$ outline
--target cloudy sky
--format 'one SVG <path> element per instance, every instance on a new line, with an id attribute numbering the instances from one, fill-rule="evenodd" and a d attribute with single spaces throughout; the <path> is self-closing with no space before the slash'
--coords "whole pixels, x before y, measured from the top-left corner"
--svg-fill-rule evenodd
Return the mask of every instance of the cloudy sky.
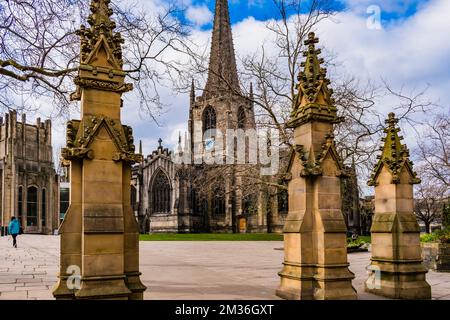
<path id="1" fill-rule="evenodd" d="M 402 89 L 406 93 L 418 92 L 428 87 L 427 96 L 448 110 L 450 103 L 450 0 L 336 0 L 335 7 L 339 12 L 334 18 L 319 25 L 317 33 L 321 41 L 320 45 L 335 55 L 340 63 L 340 72 L 353 76 L 363 81 L 370 79 L 377 82 L 384 78 L 395 89 Z M 189 95 L 175 92 L 168 88 L 161 88 L 162 100 L 168 107 L 159 119 L 160 126 L 138 111 L 139 101 L 128 98 L 123 110 L 123 123 L 132 125 L 134 129 L 135 141 L 143 140 L 144 154 L 150 153 L 157 145 L 157 140 L 161 137 L 166 145 L 171 147 L 177 142 L 178 132 L 186 130 L 188 117 Z M 273 0 L 229 0 L 234 40 L 238 63 L 240 57 L 250 54 L 265 42 L 270 41 L 270 33 L 265 27 L 267 20 L 274 19 Z M 184 19 L 193 25 L 192 37 L 201 46 L 208 47 L 210 42 L 215 0 L 181 0 L 186 7 Z M 64 129 L 62 125 L 55 124 L 54 141 L 55 148 L 64 144 Z M 140 0 L 146 10 L 155 10 L 164 4 L 164 0 Z M 381 21 L 377 26 L 376 14 L 379 10 Z M 384 106 L 387 114 L 390 106 Z"/>

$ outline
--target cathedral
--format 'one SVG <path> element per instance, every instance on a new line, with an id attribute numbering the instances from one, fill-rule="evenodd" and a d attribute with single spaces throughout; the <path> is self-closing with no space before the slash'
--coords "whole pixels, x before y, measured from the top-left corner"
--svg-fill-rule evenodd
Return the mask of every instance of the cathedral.
<path id="1" fill-rule="evenodd" d="M 217 0 L 216 4 L 207 81 L 201 96 L 196 96 L 194 85 L 192 85 L 190 97 L 188 127 L 189 132 L 182 147 L 180 135 L 178 149 L 174 152 L 164 147 L 160 138 L 159 147 L 133 168 L 132 185 L 132 203 L 142 232 L 185 232 L 281 232 L 287 212 L 287 192 L 260 182 L 265 179 L 277 179 L 273 177 L 260 177 L 257 164 L 208 165 L 195 158 L 201 155 L 210 142 L 214 142 L 218 132 L 224 133 L 228 130 L 256 130 L 254 109 L 251 97 L 244 96 L 238 76 L 227 0 Z M 188 163 L 175 161 L 179 157 L 189 158 Z M 203 136 L 199 143 L 191 138 L 197 135 Z M 247 146 L 245 151 L 247 159 L 252 151 Z"/>

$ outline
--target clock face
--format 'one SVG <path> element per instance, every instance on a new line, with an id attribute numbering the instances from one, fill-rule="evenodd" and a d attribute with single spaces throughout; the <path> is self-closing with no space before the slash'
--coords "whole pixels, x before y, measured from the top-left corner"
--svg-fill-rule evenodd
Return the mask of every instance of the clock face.
<path id="1" fill-rule="evenodd" d="M 213 149 L 214 148 L 214 144 L 215 142 L 213 138 L 208 138 L 210 139 L 205 139 L 205 150 L 209 151 Z"/>

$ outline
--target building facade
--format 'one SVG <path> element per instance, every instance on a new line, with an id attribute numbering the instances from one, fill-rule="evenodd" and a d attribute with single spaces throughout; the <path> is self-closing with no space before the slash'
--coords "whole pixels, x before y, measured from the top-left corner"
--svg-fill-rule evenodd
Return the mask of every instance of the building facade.
<path id="1" fill-rule="evenodd" d="M 26 117 L 24 113 L 18 122 L 16 111 L 11 111 L 4 116 L 0 118 L 0 194 L 1 226 L 6 229 L 13 215 L 18 218 L 25 233 L 36 233 L 51 234 L 59 226 L 58 211 L 58 196 L 59 182 L 54 167 L 52 156 L 51 129 L 51 121 L 47 120 L 42 123 L 39 117 L 34 125 L 26 123 Z"/>

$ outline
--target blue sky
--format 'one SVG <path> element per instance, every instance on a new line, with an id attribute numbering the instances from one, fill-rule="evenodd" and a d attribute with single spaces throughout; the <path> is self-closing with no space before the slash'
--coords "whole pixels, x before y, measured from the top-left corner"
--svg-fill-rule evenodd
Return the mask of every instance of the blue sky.
<path id="1" fill-rule="evenodd" d="M 365 14 L 367 8 L 371 5 L 378 5 L 381 9 L 381 15 L 384 23 L 388 23 L 414 15 L 420 8 L 430 0 L 405 0 L 401 1 L 397 0 L 373 0 L 369 1 L 361 0 L 334 0 L 328 5 L 338 12 L 347 11 L 353 11 L 359 14 Z M 252 0 L 248 1 L 240 0 L 230 0 L 229 2 L 231 23 L 235 24 L 251 16 L 258 20 L 264 21 L 273 18 L 278 18 L 276 14 L 276 8 L 273 0 Z M 192 0 L 188 7 L 201 7 L 206 6 L 212 14 L 214 12 L 215 0 Z M 212 27 L 212 23 L 207 23 L 201 26 L 204 30 Z"/>

